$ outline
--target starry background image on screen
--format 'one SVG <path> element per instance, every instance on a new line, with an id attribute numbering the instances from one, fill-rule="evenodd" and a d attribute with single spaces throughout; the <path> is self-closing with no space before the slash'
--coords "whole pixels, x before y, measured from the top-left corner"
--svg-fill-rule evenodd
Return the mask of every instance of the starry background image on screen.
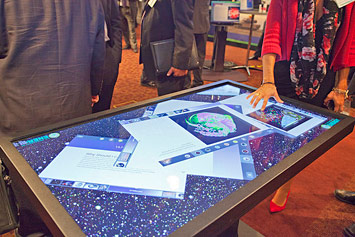
<path id="1" fill-rule="evenodd" d="M 200 214 L 249 182 L 245 180 L 228 179 L 222 178 L 191 175 L 187 175 L 185 189 L 184 200 L 108 192 L 97 190 L 82 189 L 70 187 L 61 187 L 48 185 L 49 189 L 80 227 L 87 236 L 167 236 Z M 43 141 L 27 146 L 17 148 L 38 175 L 61 151 L 65 147 L 65 143 L 71 141 L 77 134 L 118 138 L 124 138 L 129 134 L 119 128 L 119 120 L 131 119 L 141 117 L 144 113 L 144 108 L 122 114 L 87 123 L 77 126 L 73 126 L 57 132 L 61 135 L 56 138 Z M 257 175 L 268 169 L 305 144 L 309 142 L 327 130 L 318 125 L 295 139 L 291 139 L 281 134 L 271 134 L 265 137 L 251 140 L 250 144 Z M 198 101 L 202 98 L 198 96 Z"/>
<path id="2" fill-rule="evenodd" d="M 174 116 L 170 117 L 170 118 L 186 130 L 199 139 L 207 145 L 225 140 L 231 138 L 249 133 L 260 129 L 254 126 L 232 114 L 218 107 L 211 108 L 192 112 Z M 228 135 L 224 136 L 212 136 L 204 135 L 197 131 L 196 132 L 196 127 L 189 125 L 188 121 L 190 117 L 199 113 L 208 113 L 231 116 L 233 122 L 236 126 L 236 131 L 228 133 Z"/>

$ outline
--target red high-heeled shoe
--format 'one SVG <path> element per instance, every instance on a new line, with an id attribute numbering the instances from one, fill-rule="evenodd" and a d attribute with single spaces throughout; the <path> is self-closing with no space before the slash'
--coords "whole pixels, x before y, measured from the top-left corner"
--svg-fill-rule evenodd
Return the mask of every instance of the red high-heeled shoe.
<path id="1" fill-rule="evenodd" d="M 269 208 L 271 213 L 279 212 L 283 210 L 283 208 L 284 210 L 286 205 L 290 192 L 290 190 L 287 195 L 286 201 L 285 202 L 283 206 L 279 206 L 276 204 L 271 200 L 270 203 L 270 208 Z"/>

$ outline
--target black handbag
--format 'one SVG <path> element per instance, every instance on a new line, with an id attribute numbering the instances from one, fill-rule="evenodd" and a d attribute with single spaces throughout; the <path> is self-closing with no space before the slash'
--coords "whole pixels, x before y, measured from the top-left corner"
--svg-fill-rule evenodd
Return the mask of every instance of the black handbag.
<path id="1" fill-rule="evenodd" d="M 154 65 L 156 70 L 156 74 L 159 75 L 167 73 L 171 67 L 172 66 L 174 49 L 174 39 L 166 39 L 168 40 L 164 40 L 152 42 L 151 41 L 150 45 L 153 57 Z M 199 68 L 200 67 L 198 58 L 198 54 L 195 40 L 193 40 L 192 50 L 188 65 L 188 70 L 194 70 Z"/>
<path id="2" fill-rule="evenodd" d="M 11 179 L 8 175 L 8 171 L 2 163 L 0 158 L 0 234 L 3 234 L 19 227 L 19 207 L 17 202 L 13 191 L 11 185 Z"/>

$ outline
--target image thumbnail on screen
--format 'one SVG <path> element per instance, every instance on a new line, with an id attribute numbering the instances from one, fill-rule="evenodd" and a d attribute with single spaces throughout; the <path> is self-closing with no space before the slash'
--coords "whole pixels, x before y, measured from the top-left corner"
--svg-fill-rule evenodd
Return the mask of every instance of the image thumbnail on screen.
<path id="1" fill-rule="evenodd" d="M 311 118 L 303 114 L 275 105 L 271 105 L 271 106 L 266 107 L 264 111 L 258 110 L 247 115 L 260 121 L 281 129 L 287 131 L 288 131 L 305 122 Z"/>
<path id="2" fill-rule="evenodd" d="M 186 130 L 206 144 L 210 144 L 222 141 L 231 138 L 246 134 L 259 129 L 245 121 L 219 107 L 215 107 L 207 109 L 192 112 L 170 117 L 174 121 Z"/>
<path id="3" fill-rule="evenodd" d="M 228 7 L 228 20 L 239 20 L 239 8 L 237 7 Z"/>

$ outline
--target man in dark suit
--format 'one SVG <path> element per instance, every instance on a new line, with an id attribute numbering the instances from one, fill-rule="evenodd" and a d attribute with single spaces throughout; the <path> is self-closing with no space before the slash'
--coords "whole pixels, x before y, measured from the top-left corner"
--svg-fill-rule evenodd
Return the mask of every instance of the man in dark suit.
<path id="1" fill-rule="evenodd" d="M 208 34 L 210 27 L 210 19 L 209 12 L 210 0 L 195 0 L 194 12 L 193 16 L 194 32 L 195 40 L 198 53 L 198 56 L 200 67 L 201 68 L 193 70 L 193 80 L 190 87 L 194 87 L 198 86 L 203 85 L 202 74 L 202 68 L 204 63 L 206 51 L 206 46 Z"/>
<path id="2" fill-rule="evenodd" d="M 156 84 L 158 92 L 158 95 L 162 95 L 178 91 L 184 89 L 184 84 L 187 73 L 189 59 L 192 51 L 193 35 L 193 0 L 150 0 L 146 5 L 143 14 L 143 18 L 141 34 L 141 40 L 140 63 L 144 63 L 144 70 L 148 78 L 156 78 Z M 152 53 L 150 47 L 150 42 L 174 38 L 175 42 L 174 52 L 172 66 L 166 74 L 157 76 L 155 74 L 155 70 Z"/>
<path id="3" fill-rule="evenodd" d="M 105 17 L 105 22 L 107 27 L 105 32 L 106 50 L 105 58 L 104 63 L 104 73 L 102 86 L 100 95 L 98 103 L 94 104 L 93 108 L 93 112 L 99 112 L 105 110 L 110 109 L 110 106 L 113 94 L 114 89 L 117 79 L 119 71 L 119 63 L 121 62 L 122 48 L 122 32 L 121 28 L 122 20 L 117 2 L 116 0 L 100 0 L 103 6 Z"/>

